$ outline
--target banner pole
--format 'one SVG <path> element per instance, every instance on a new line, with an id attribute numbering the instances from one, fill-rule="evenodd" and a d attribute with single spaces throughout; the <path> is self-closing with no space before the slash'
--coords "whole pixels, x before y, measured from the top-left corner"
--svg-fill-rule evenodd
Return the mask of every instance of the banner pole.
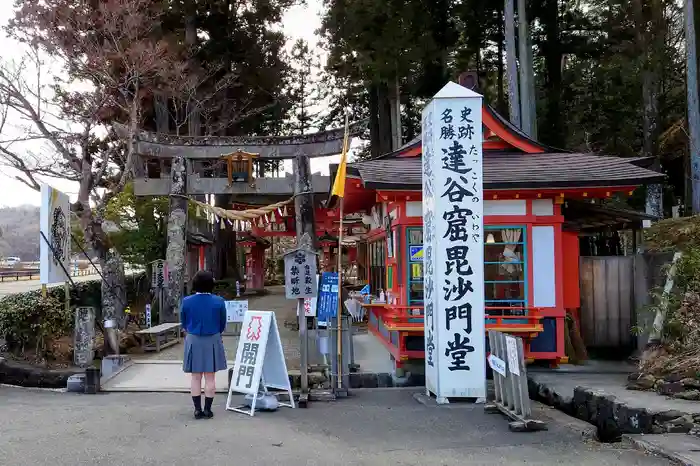
<path id="1" fill-rule="evenodd" d="M 338 389 L 342 389 L 343 364 L 342 355 L 342 310 L 343 306 L 342 299 L 343 271 L 342 273 L 342 251 L 343 229 L 344 205 L 344 196 L 340 198 L 340 217 L 338 241 L 337 267 L 338 269 L 338 296 L 337 319 L 337 355 L 338 361 L 337 365 L 338 369 L 337 380 L 337 385 Z"/>

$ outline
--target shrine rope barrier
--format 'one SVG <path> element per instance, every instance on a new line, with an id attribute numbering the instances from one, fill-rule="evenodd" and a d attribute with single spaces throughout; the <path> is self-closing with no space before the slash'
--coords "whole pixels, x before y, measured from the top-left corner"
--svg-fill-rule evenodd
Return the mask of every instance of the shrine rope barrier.
<path id="1" fill-rule="evenodd" d="M 197 207 L 214 215 L 219 218 L 232 221 L 244 222 L 261 226 L 272 222 L 272 217 L 276 216 L 283 217 L 287 217 L 287 206 L 294 201 L 294 196 L 286 200 L 266 206 L 253 208 L 244 210 L 229 210 L 207 204 L 185 196 L 182 196 Z"/>
<path id="2" fill-rule="evenodd" d="M 524 348 L 522 338 L 513 336 L 494 330 L 489 330 L 488 334 L 490 353 L 488 357 L 488 362 L 493 371 L 494 393 L 493 401 L 485 405 L 485 411 L 490 412 L 501 412 L 513 420 L 508 427 L 513 431 L 532 431 L 547 430 L 546 424 L 541 421 L 532 419 L 532 412 L 528 389 L 527 375 L 524 354 Z"/>

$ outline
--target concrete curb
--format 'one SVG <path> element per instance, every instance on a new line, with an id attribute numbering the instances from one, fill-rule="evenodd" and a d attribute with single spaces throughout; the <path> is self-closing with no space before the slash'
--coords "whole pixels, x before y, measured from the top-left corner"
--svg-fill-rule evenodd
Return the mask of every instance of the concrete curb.
<path id="1" fill-rule="evenodd" d="M 631 406 L 609 393 L 591 388 L 582 386 L 575 387 L 572 393 L 559 393 L 544 383 L 540 383 L 528 376 L 528 385 L 530 398 L 555 408 L 569 415 L 595 426 L 599 440 L 605 442 L 620 441 L 622 434 L 642 434 L 687 433 L 694 428 L 694 419 L 692 414 L 674 410 L 662 411 L 655 411 L 643 406 Z"/>
<path id="2" fill-rule="evenodd" d="M 84 371 L 78 368 L 58 369 L 50 369 L 34 366 L 0 358 L 0 384 L 31 388 L 40 388 L 59 389 L 66 388 L 68 378 L 76 374 L 84 373 Z"/>
<path id="3" fill-rule="evenodd" d="M 679 453 L 672 451 L 648 441 L 637 435 L 626 434 L 622 436 L 622 443 L 627 446 L 649 454 L 667 459 L 678 465 L 685 466 L 698 466 L 699 463 L 689 460 Z"/>
<path id="4" fill-rule="evenodd" d="M 584 440 L 597 440 L 597 429 L 594 425 L 566 414 L 558 409 L 533 400 L 532 405 L 533 418 L 543 420 L 546 418 L 551 421 L 551 424 L 559 427 L 563 427 L 580 435 Z"/>
<path id="5" fill-rule="evenodd" d="M 393 374 L 387 373 L 359 372 L 349 374 L 350 389 L 394 388 L 407 387 L 425 387 L 425 376 L 418 374 L 405 378 L 397 378 Z M 309 372 L 309 382 L 310 388 L 327 383 L 328 379 L 321 373 L 317 372 Z M 292 389 L 297 391 L 301 386 L 301 377 L 299 371 L 289 371 L 289 378 Z M 228 377 L 229 385 L 233 374 L 233 368 L 228 368 Z"/>

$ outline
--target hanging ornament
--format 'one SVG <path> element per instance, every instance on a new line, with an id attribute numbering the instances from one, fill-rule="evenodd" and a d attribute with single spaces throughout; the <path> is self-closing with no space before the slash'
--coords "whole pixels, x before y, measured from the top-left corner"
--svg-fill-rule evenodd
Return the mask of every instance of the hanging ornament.
<path id="1" fill-rule="evenodd" d="M 200 218 L 201 216 L 201 210 L 199 205 L 197 205 L 196 208 L 195 214 L 197 218 Z"/>
<path id="2" fill-rule="evenodd" d="M 262 217 L 258 217 L 258 222 L 257 224 L 259 227 L 263 227 L 263 224 Z"/>
<path id="3" fill-rule="evenodd" d="M 287 217 L 288 216 L 288 212 L 286 204 L 284 207 L 283 205 L 283 212 L 282 210 L 283 214 L 282 212 L 283 217 Z"/>

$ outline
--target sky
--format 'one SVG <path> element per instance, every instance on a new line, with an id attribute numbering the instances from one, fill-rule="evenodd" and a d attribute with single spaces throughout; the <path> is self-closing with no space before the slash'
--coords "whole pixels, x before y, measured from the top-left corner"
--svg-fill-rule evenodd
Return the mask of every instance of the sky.
<path id="1" fill-rule="evenodd" d="M 289 47 L 299 38 L 307 40 L 310 46 L 315 46 L 317 39 L 315 32 L 320 26 L 320 14 L 322 7 L 321 0 L 306 0 L 306 5 L 292 7 L 286 14 L 283 20 L 283 30 L 289 38 Z M 5 167 L 0 167 L 0 207 L 7 206 L 16 206 L 25 204 L 40 205 L 40 194 L 14 179 L 15 172 Z M 11 39 L 7 38 L 4 33 L 0 33 L 0 48 L 3 52 L 3 59 L 21 58 L 22 48 Z M 328 164 L 339 162 L 340 156 L 312 159 L 311 164 L 312 173 L 320 172 L 328 175 Z M 46 180 L 56 188 L 68 194 L 74 202 L 77 192 L 77 186 L 73 183 L 62 180 Z M 14 3 L 7 0 L 0 0 L 0 24 L 5 25 L 12 14 Z"/>

